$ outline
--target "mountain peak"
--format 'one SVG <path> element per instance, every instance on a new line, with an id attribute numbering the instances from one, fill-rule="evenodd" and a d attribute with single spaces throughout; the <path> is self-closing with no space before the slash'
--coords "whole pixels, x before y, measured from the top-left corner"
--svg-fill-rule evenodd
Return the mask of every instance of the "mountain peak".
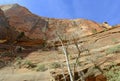
<path id="1" fill-rule="evenodd" d="M 16 7 L 20 6 L 20 5 L 16 3 L 14 4 L 9 4 L 1 5 L 0 8 L 4 11 L 6 11 L 14 7 Z"/>

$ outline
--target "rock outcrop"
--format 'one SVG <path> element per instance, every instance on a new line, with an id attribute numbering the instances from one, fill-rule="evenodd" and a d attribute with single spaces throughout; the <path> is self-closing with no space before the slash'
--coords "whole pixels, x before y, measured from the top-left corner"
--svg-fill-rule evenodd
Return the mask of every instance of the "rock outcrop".
<path id="1" fill-rule="evenodd" d="M 50 41 L 57 41 L 56 32 L 60 32 L 58 33 L 63 34 L 67 36 L 67 38 L 70 38 L 71 35 L 73 35 L 77 38 L 78 38 L 89 35 L 102 31 L 107 28 L 107 27 L 95 22 L 90 20 L 84 19 L 63 19 L 47 18 L 38 16 L 32 13 L 27 9 L 26 8 L 21 6 L 17 4 L 11 4 L 9 5 L 4 5 L 0 6 L 0 7 L 4 12 L 5 16 L 7 19 L 9 26 L 16 31 L 20 33 L 24 33 L 25 36 L 32 40 L 32 45 L 33 44 L 34 44 L 33 42 L 36 42 L 36 44 L 40 43 L 40 44 L 44 42 L 45 40 Z M 31 41 L 28 42 L 30 42 L 29 45 L 31 42 Z M 3 15 L 2 17 L 4 17 Z"/>
<path id="2" fill-rule="evenodd" d="M 44 37 L 42 35 L 41 28 L 43 28 L 46 22 L 45 21 L 45 20 L 33 14 L 27 9 L 17 4 L 13 4 L 11 5 L 7 5 L 7 6 L 5 5 L 1 6 L 1 9 L 4 11 L 5 15 L 8 19 L 10 26 L 16 29 L 16 31 L 20 32 L 24 32 L 26 36 L 29 36 L 27 37 L 34 39 L 35 37 L 35 39 Z"/>
<path id="3" fill-rule="evenodd" d="M 5 16 L 3 11 L 0 9 L 0 40 L 1 42 L 0 43 L 3 43 L 8 41 L 9 39 L 9 42 L 15 40 L 16 35 L 17 37 L 17 32 L 13 31 L 15 30 L 11 28 L 8 21 L 6 16 Z"/>
<path id="4" fill-rule="evenodd" d="M 100 23 L 101 27 L 109 29 L 113 27 L 109 25 L 108 22 L 103 22 L 101 25 Z"/>
<path id="5" fill-rule="evenodd" d="M 96 32 L 102 31 L 104 28 L 102 27 L 97 23 L 96 22 L 84 19 L 73 19 L 75 20 L 61 19 L 47 18 L 36 16 L 38 15 L 33 14 L 27 9 L 26 8 L 21 6 L 17 4 L 14 4 L 10 5 L 6 5 L 0 6 L 0 8 L 4 11 L 5 15 L 8 19 L 10 26 L 16 29 L 16 31 L 20 32 L 24 32 L 26 36 L 32 39 L 45 39 L 45 38 L 49 40 L 51 40 L 55 39 L 55 32 L 58 31 L 63 34 L 69 35 L 74 33 L 73 32 L 79 36 L 77 37 L 80 37 L 92 34 Z"/>
<path id="6" fill-rule="evenodd" d="M 1 39 L 6 39 L 7 37 L 7 32 L 9 31 L 7 31 L 9 28 L 8 24 L 4 15 L 4 13 L 0 8 L 0 39 L 3 40 Z"/>

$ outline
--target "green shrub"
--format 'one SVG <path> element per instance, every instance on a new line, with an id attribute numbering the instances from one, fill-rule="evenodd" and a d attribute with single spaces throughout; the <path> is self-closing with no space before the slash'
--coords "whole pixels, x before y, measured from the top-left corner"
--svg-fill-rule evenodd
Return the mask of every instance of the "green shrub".
<path id="1" fill-rule="evenodd" d="M 56 68 L 60 68 L 61 67 L 60 63 L 56 62 L 55 62 L 51 64 L 51 68 L 56 69 Z"/>
<path id="2" fill-rule="evenodd" d="M 21 68 L 22 64 L 22 59 L 20 57 L 16 57 L 18 58 L 15 58 L 15 66 L 18 66 L 16 67 Z"/>
<path id="3" fill-rule="evenodd" d="M 103 30 L 104 32 L 108 30 L 109 29 L 104 28 L 106 29 Z"/>
<path id="4" fill-rule="evenodd" d="M 116 46 L 109 48 L 106 50 L 106 54 L 119 53 L 120 51 L 120 45 Z"/>
<path id="5" fill-rule="evenodd" d="M 26 68 L 33 68 L 37 66 L 31 62 L 32 61 L 26 60 L 23 62 L 23 66 Z"/>
<path id="6" fill-rule="evenodd" d="M 111 39 L 114 44 L 118 43 L 118 40 L 115 38 L 113 38 Z"/>
<path id="7" fill-rule="evenodd" d="M 47 70 L 47 69 L 44 64 L 38 64 L 36 68 L 36 71 L 41 71 L 42 72 Z"/>
<path id="8" fill-rule="evenodd" d="M 5 61 L 1 60 L 0 61 L 0 68 L 5 67 L 3 66 L 7 66 L 6 65 Z"/>
<path id="9" fill-rule="evenodd" d="M 116 66 L 118 65 L 114 66 L 105 73 L 106 78 L 107 76 L 107 81 L 120 81 L 120 66 Z"/>
<path id="10" fill-rule="evenodd" d="M 17 40 L 18 40 L 25 36 L 25 34 L 26 33 L 23 32 L 19 33 L 19 34 L 16 39 Z"/>
<path id="11" fill-rule="evenodd" d="M 8 51 L 1 53 L 0 56 L 3 57 L 13 57 L 15 55 L 11 52 L 13 51 Z"/>
<path id="12" fill-rule="evenodd" d="M 93 34 L 96 34 L 97 32 L 96 28 L 95 30 L 94 28 L 92 31 Z"/>

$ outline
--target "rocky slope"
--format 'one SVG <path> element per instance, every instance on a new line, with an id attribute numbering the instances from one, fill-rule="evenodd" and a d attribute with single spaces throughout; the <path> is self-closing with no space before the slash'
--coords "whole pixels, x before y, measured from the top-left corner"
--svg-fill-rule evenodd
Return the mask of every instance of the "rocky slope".
<path id="1" fill-rule="evenodd" d="M 32 39 L 36 39 L 40 41 L 41 40 L 55 40 L 56 36 L 56 31 L 58 31 L 58 32 L 66 35 L 69 36 L 74 32 L 75 36 L 80 37 L 81 37 L 95 33 L 103 30 L 107 28 L 104 25 L 104 27 L 97 23 L 96 22 L 84 19 L 77 19 L 71 20 L 65 19 L 61 19 L 47 18 L 41 17 L 31 13 L 29 10 L 24 7 L 21 6 L 17 4 L 12 4 L 10 5 L 4 5 L 0 6 L 0 8 L 4 11 L 5 15 L 7 18 L 9 22 L 9 25 L 14 28 L 15 28 L 16 31 L 20 32 L 24 32 L 26 36 Z"/>

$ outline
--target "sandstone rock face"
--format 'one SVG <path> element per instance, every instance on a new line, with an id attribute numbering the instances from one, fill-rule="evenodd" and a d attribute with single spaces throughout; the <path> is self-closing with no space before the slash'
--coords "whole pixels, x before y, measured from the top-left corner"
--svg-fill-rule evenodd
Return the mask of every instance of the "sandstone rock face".
<path id="1" fill-rule="evenodd" d="M 0 6 L 0 8 L 4 11 L 5 15 L 7 18 L 11 27 L 15 28 L 16 31 L 20 32 L 24 32 L 26 36 L 30 38 L 30 39 L 49 40 L 55 40 L 56 38 L 56 32 L 58 32 L 62 34 L 66 34 L 64 35 L 69 36 L 73 34 L 78 37 L 82 37 L 88 35 L 90 35 L 97 32 L 101 31 L 106 28 L 101 27 L 97 22 L 96 24 L 96 22 L 84 19 L 73 19 L 75 20 L 61 19 L 47 18 L 36 16 L 38 15 L 33 14 L 27 9 L 26 8 L 21 6 L 17 4 L 14 4 L 10 5 L 6 5 Z"/>
<path id="2" fill-rule="evenodd" d="M 73 35 L 79 37 L 81 37 L 92 34 L 96 32 L 102 31 L 103 29 L 104 28 L 100 27 L 101 26 L 96 23 L 96 22 L 84 19 L 76 19 L 72 20 L 62 19 L 49 19 L 48 23 L 48 27 L 47 32 L 49 33 L 48 36 L 48 38 L 49 36 L 52 40 L 54 36 L 56 31 L 61 32 L 59 33 L 64 34 L 68 36 Z"/>
<path id="3" fill-rule="evenodd" d="M 6 39 L 7 37 L 7 33 L 9 28 L 8 24 L 4 15 L 4 13 L 0 8 L 0 39 Z"/>
<path id="4" fill-rule="evenodd" d="M 13 4 L 11 5 L 7 5 L 7 6 L 5 5 L 1 6 L 1 9 L 4 11 L 5 15 L 8 19 L 10 26 L 16 29 L 16 31 L 20 32 L 24 32 L 26 36 L 27 36 L 34 39 L 35 37 L 35 39 L 40 38 L 42 38 L 41 28 L 44 27 L 45 22 L 46 21 L 37 16 L 33 14 L 27 9 L 23 7 L 18 5 L 19 4 Z"/>
<path id="5" fill-rule="evenodd" d="M 5 15 L 4 16 L 4 12 L 0 9 L 0 38 L 1 42 L 0 43 L 3 43 L 9 41 L 7 40 L 11 41 L 15 40 L 17 35 L 17 32 L 13 31 L 15 30 L 11 28 L 7 19 Z M 3 40 L 3 41 L 2 42 L 2 40 Z"/>

